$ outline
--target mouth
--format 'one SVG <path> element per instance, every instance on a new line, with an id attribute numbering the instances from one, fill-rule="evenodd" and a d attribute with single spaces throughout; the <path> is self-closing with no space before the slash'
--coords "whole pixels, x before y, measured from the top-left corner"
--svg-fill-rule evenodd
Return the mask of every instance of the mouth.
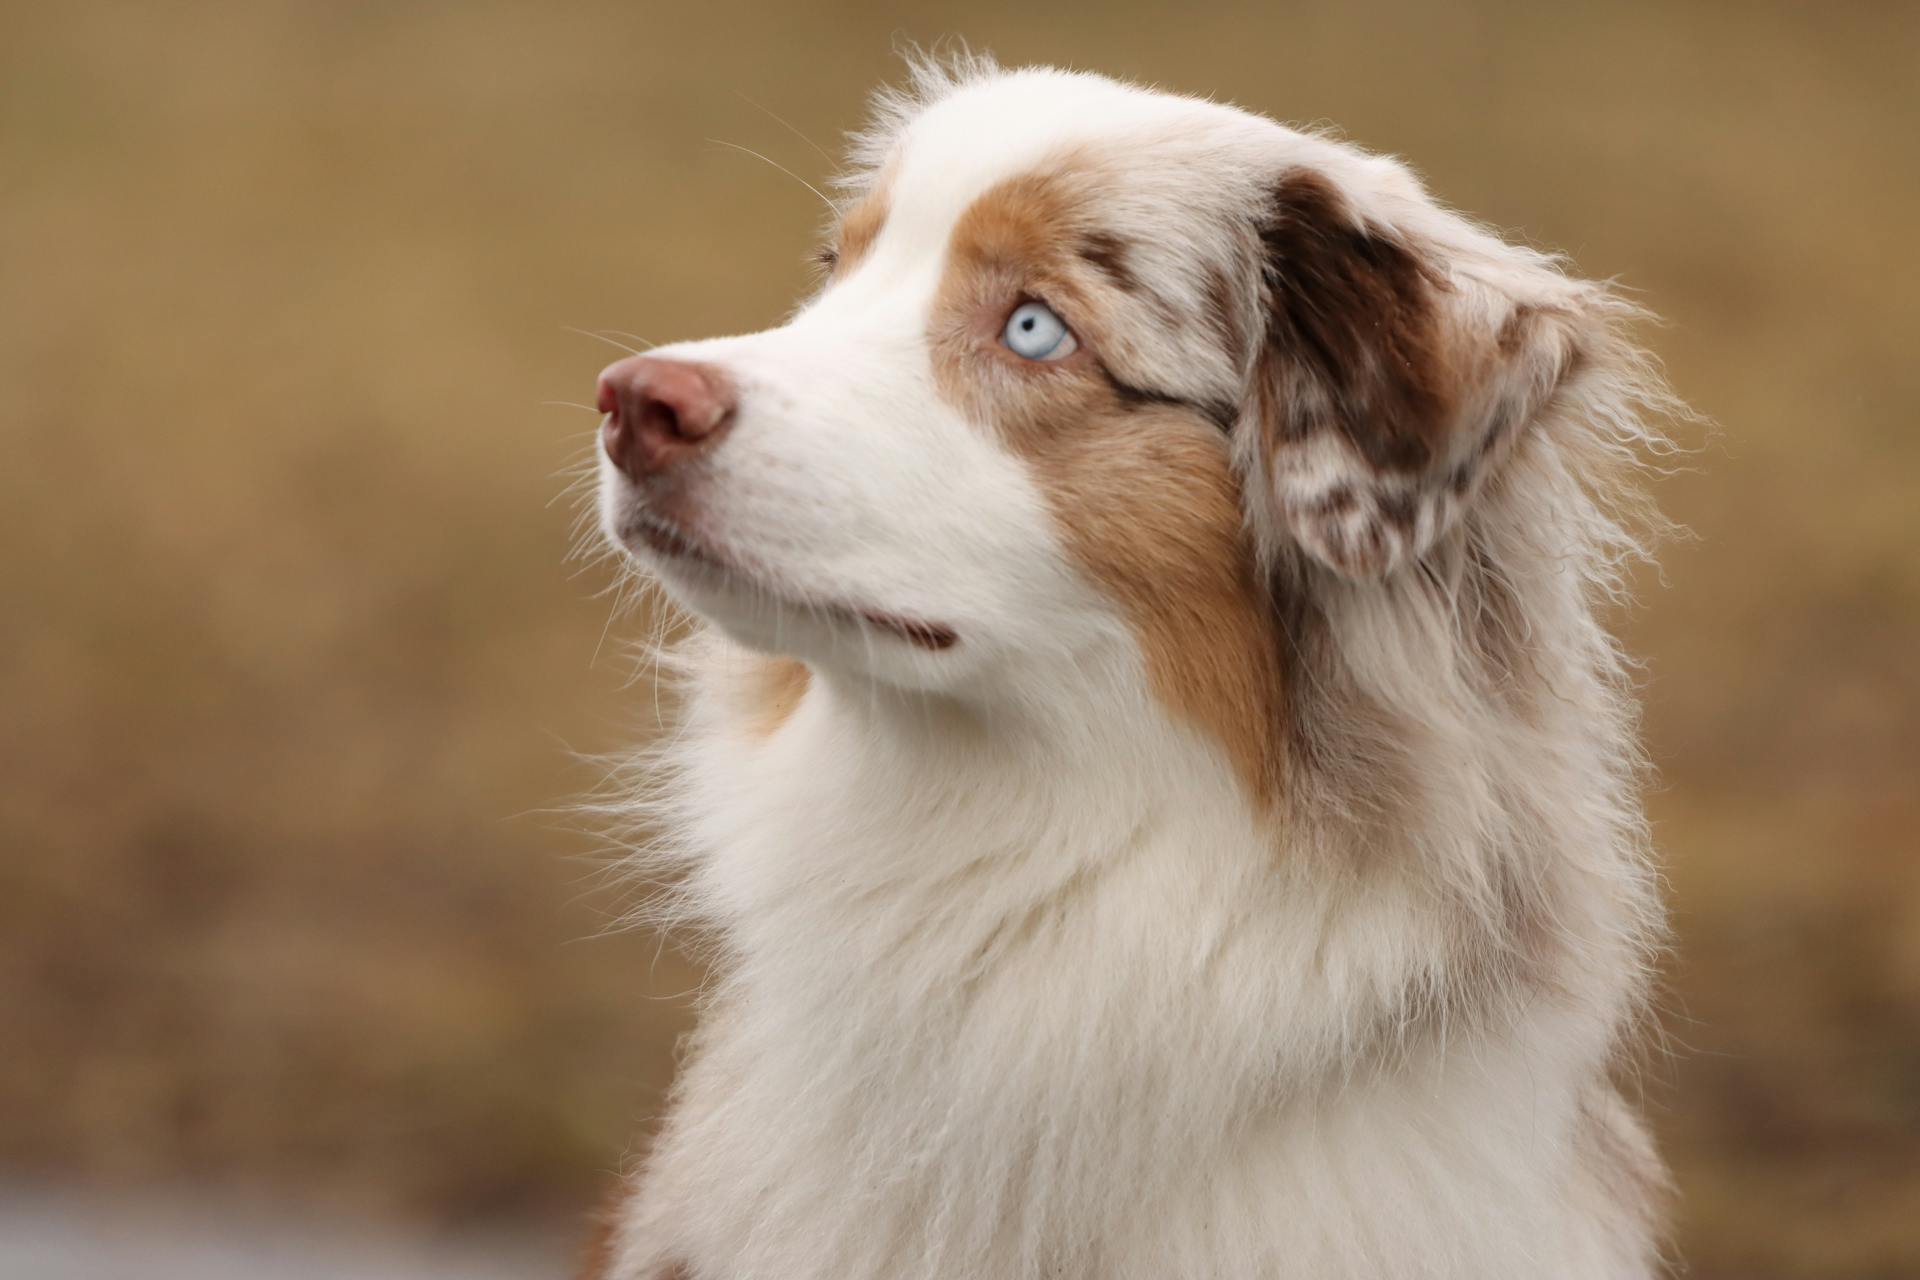
<path id="1" fill-rule="evenodd" d="M 777 585 L 773 575 L 742 563 L 738 557 L 726 554 L 682 527 L 645 511 L 636 513 L 628 532 L 665 559 L 746 585 L 791 607 L 874 628 L 930 653 L 945 650 L 957 644 L 957 633 L 946 625 L 848 603 L 800 595 Z"/>

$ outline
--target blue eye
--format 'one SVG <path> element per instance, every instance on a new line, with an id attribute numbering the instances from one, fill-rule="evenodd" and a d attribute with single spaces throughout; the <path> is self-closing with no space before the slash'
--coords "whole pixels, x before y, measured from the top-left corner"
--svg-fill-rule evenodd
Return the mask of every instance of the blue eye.
<path id="1" fill-rule="evenodd" d="M 1029 301 L 1016 308 L 1007 321 L 1002 336 L 1003 344 L 1022 358 L 1037 361 L 1059 359 L 1071 354 L 1078 346 L 1074 336 L 1061 319 L 1047 306 L 1037 301 Z"/>

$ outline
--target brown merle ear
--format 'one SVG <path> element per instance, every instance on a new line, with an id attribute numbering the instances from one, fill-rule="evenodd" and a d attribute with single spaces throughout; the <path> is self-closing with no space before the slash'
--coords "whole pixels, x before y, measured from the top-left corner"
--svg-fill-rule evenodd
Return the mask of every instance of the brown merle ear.
<path id="1" fill-rule="evenodd" d="M 1577 347 L 1569 317 L 1453 275 L 1440 251 L 1365 218 L 1328 176 L 1296 168 L 1277 181 L 1261 231 L 1267 332 L 1254 389 L 1256 426 L 1241 442 L 1256 530 L 1270 557 L 1293 545 L 1348 578 L 1374 579 L 1416 561 L 1450 530 L 1530 421 L 1574 365 Z"/>

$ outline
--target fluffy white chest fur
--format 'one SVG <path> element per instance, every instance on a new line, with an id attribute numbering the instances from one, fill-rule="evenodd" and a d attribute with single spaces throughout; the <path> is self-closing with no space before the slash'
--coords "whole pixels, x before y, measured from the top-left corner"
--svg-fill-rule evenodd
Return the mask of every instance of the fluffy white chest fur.
<path id="1" fill-rule="evenodd" d="M 1054 742 L 815 685 L 778 735 L 756 744 L 714 706 L 696 716 L 671 808 L 688 842 L 711 851 L 692 874 L 725 942 L 724 970 L 644 1191 L 629 1207 L 621 1275 L 840 1277 L 1625 1277 L 1651 1274 L 1640 1179 L 1650 1154 L 1595 1070 L 1612 1040 L 1612 995 L 1514 1010 L 1496 1029 L 1375 1022 L 1447 947 L 1407 885 L 1326 878 L 1310 850 L 1279 856 L 1216 750 L 1137 704 Z M 745 658 L 714 651 L 706 679 L 722 687 Z"/>
<path id="2" fill-rule="evenodd" d="M 869 140 L 824 292 L 778 331 L 662 349 L 603 374 L 603 516 L 612 535 L 711 627 L 688 649 L 685 721 L 624 810 L 662 839 L 646 865 L 675 879 L 660 911 L 712 941 L 714 978 L 669 1111 L 594 1267 L 618 1280 L 1158 1280 L 1427 1277 L 1625 1280 L 1655 1273 L 1659 1164 L 1611 1081 L 1660 924 L 1635 795 L 1637 760 L 1620 658 L 1593 613 L 1636 546 L 1620 520 L 1619 463 L 1650 437 L 1636 411 L 1663 394 L 1614 327 L 1625 307 L 1434 206 L 1396 165 L 1232 111 L 1080 75 L 923 70 Z M 1035 113 L 1054 124 L 981 158 L 981 137 Z"/>

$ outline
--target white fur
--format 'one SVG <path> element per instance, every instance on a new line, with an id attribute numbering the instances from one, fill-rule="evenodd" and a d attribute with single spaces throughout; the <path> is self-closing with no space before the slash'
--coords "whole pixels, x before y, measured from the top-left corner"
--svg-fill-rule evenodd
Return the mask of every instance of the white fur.
<path id="1" fill-rule="evenodd" d="M 1552 407 L 1465 515 L 1434 508 L 1389 568 L 1427 554 L 1427 571 L 1352 582 L 1331 574 L 1272 510 L 1248 515 L 1276 567 L 1316 594 L 1335 656 L 1320 703 L 1337 719 L 1354 689 L 1379 716 L 1322 726 L 1349 760 L 1379 759 L 1379 775 L 1304 781 L 1275 820 L 1249 795 L 1223 749 L 1158 703 L 1124 614 L 1073 566 L 1036 480 L 1007 448 L 942 404 L 933 387 L 925 325 L 953 222 L 990 185 L 1082 143 L 1118 142 L 1142 156 L 1138 190 L 1115 192 L 1113 217 L 1151 231 L 1172 188 L 1194 207 L 1233 210 L 1285 165 L 1314 164 L 1372 216 L 1444 248 L 1465 308 L 1564 299 L 1603 308 L 1601 296 L 1437 208 L 1398 165 L 1228 109 L 1081 76 L 972 67 L 884 106 L 855 188 L 889 164 L 893 211 L 869 257 L 778 330 L 660 350 L 724 365 L 740 384 L 739 423 L 699 476 L 699 528 L 754 571 L 755 583 L 639 552 L 672 595 L 718 629 L 696 645 L 685 722 L 633 817 L 666 837 L 646 865 L 681 876 L 668 907 L 712 938 L 716 974 L 667 1122 L 621 1217 L 610 1274 L 624 1280 L 818 1280 L 1516 1277 L 1621 1280 L 1654 1272 L 1651 1227 L 1593 1152 L 1596 1132 L 1645 1164 L 1644 1144 L 1606 1079 L 1638 1008 L 1659 916 L 1634 793 L 1637 763 L 1620 659 L 1592 612 L 1634 550 L 1595 468 L 1649 439 L 1634 406 L 1659 394 L 1628 349 L 1613 349 L 1577 402 Z M 1461 665 L 1462 603 L 1438 584 L 1471 545 L 1497 558 L 1531 634 L 1513 638 L 1553 694 L 1519 709 Z M 1248 372 L 1172 333 L 1134 338 L 1133 363 L 1186 395 L 1236 398 Z M 750 731 L 736 709 L 752 650 L 799 656 L 813 673 L 800 707 L 769 737 Z M 1514 898 L 1546 903 L 1552 918 L 1534 965 L 1556 994 L 1460 979 L 1464 959 L 1504 964 Z M 1171 224 L 1149 269 L 1171 294 L 1192 291 L 1180 264 L 1228 253 Z M 1308 455 L 1243 461 L 1251 486 L 1324 483 L 1341 460 Z M 962 642 L 932 653 L 857 619 L 863 609 L 944 623 Z M 642 496 L 608 467 L 601 508 L 612 535 L 629 544 Z M 1452 1013 L 1456 989 L 1487 997 Z"/>

